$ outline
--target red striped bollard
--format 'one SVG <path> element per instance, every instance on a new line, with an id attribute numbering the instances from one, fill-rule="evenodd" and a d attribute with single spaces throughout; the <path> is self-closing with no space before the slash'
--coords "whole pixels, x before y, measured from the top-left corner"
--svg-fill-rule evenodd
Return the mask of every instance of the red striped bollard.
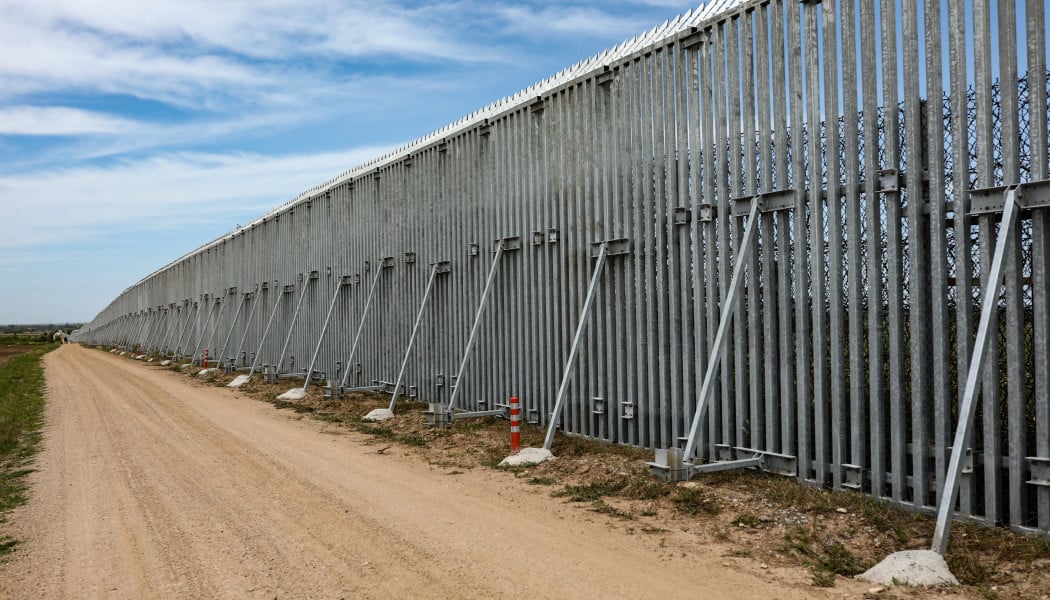
<path id="1" fill-rule="evenodd" d="M 516 397 L 510 398 L 510 415 L 511 431 L 510 435 L 511 445 L 511 455 L 518 455 L 520 448 L 520 400 Z"/>
<path id="2" fill-rule="evenodd" d="M 208 368 L 208 349 L 204 349 L 203 364 L 203 368 L 206 369 Z"/>

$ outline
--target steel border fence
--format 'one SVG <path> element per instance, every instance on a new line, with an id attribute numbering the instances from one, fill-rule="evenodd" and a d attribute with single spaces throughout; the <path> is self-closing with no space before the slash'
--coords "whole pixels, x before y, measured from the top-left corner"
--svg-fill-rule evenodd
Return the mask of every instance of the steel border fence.
<path id="1" fill-rule="evenodd" d="M 726 332 L 726 347 L 695 448 L 700 461 L 728 461 L 760 453 L 778 457 L 780 468 L 809 483 L 857 490 L 908 507 L 932 512 L 940 495 L 982 302 L 996 301 L 996 335 L 990 336 L 977 419 L 962 477 L 957 517 L 1050 534 L 1050 366 L 1048 167 L 1046 29 L 1044 0 L 902 1 L 721 0 L 713 2 L 305 193 L 250 224 L 197 249 L 133 285 L 73 337 L 79 341 L 195 358 L 205 351 L 240 368 L 261 364 L 282 374 L 341 380 L 349 387 L 393 384 L 417 313 L 423 315 L 401 393 L 441 404 L 459 387 L 455 409 L 484 411 L 514 395 L 522 399 L 527 422 L 548 425 L 600 246 L 603 265 L 559 420 L 565 433 L 651 448 L 679 448 L 688 436 L 737 258 L 742 256 L 740 297 Z M 999 223 L 998 187 L 1025 184 L 1027 202 L 1009 240 L 1003 286 L 987 284 Z M 426 305 L 420 306 L 433 263 L 445 263 Z M 748 214 L 756 219 L 752 249 L 741 248 Z M 479 318 L 478 303 L 491 273 L 491 293 Z M 477 317 L 474 353 L 462 356 Z M 321 335 L 329 305 L 334 317 Z"/>

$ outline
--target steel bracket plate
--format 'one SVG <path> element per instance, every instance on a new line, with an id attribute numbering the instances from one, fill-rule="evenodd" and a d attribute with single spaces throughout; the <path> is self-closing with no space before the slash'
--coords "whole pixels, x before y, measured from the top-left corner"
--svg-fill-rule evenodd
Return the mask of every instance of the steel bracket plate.
<path id="1" fill-rule="evenodd" d="M 1001 186 L 971 190 L 971 205 L 969 215 L 973 216 L 985 214 L 1001 213 L 1005 207 L 1007 195 L 1011 188 L 1016 187 L 1016 201 L 1019 208 L 1026 210 L 1050 207 L 1050 179 L 1018 184 L 1014 186 Z"/>
<path id="2" fill-rule="evenodd" d="M 355 281 L 355 275 L 348 275 L 340 278 L 340 285 L 348 285 L 359 282 L 359 278 Z"/>
<path id="3" fill-rule="evenodd" d="M 631 420 L 635 418 L 635 404 L 632 402 L 625 402 L 621 404 L 621 418 L 627 420 Z"/>
<path id="4" fill-rule="evenodd" d="M 602 245 L 606 245 L 606 256 L 626 255 L 630 253 L 630 240 L 626 238 L 610 240 L 592 243 L 590 253 L 592 258 L 597 258 L 600 252 Z"/>
<path id="5" fill-rule="evenodd" d="M 294 292 L 295 288 L 295 284 L 290 284 L 283 286 L 283 290 L 282 288 L 283 293 L 290 293 Z"/>
<path id="6" fill-rule="evenodd" d="M 436 375 L 435 376 L 435 387 L 444 387 L 445 385 L 445 376 L 442 374 L 438 374 Z"/>
<path id="7" fill-rule="evenodd" d="M 699 222 L 713 222 L 717 215 L 717 207 L 714 205 L 705 203 L 699 205 L 698 218 Z"/>
<path id="8" fill-rule="evenodd" d="M 616 72 L 612 70 L 609 66 L 605 66 L 605 70 L 597 75 L 595 78 L 596 85 L 603 86 L 610 84 L 616 77 Z"/>
<path id="9" fill-rule="evenodd" d="M 468 247 L 468 256 L 475 257 L 479 255 L 480 251 L 479 244 L 475 243 L 470 243 Z"/>
<path id="10" fill-rule="evenodd" d="M 436 273 L 440 274 L 449 273 L 451 269 L 451 265 L 450 261 L 438 261 L 430 265 L 434 268 Z"/>
<path id="11" fill-rule="evenodd" d="M 714 446 L 716 461 L 728 461 L 734 459 L 733 451 L 731 446 L 723 444 L 715 444 Z"/>
<path id="12" fill-rule="evenodd" d="M 699 30 L 695 27 L 691 27 L 691 32 L 682 37 L 680 42 L 684 50 L 692 50 L 703 44 L 706 40 L 706 32 Z"/>
<path id="13" fill-rule="evenodd" d="M 428 425 L 436 427 L 446 428 L 451 425 L 451 415 L 446 412 L 446 406 L 442 403 L 428 403 L 428 410 L 424 414 Z"/>
<path id="14" fill-rule="evenodd" d="M 405 252 L 403 255 L 403 262 L 407 264 L 416 263 L 416 252 Z"/>
<path id="15" fill-rule="evenodd" d="M 559 230 L 555 228 L 549 228 L 547 232 L 547 243 L 557 243 L 559 239 Z"/>
<path id="16" fill-rule="evenodd" d="M 309 280 L 314 280 L 318 279 L 319 275 L 319 272 L 315 270 L 309 272 Z"/>
<path id="17" fill-rule="evenodd" d="M 670 448 L 666 449 L 656 449 L 654 461 L 646 463 L 652 474 L 664 480 L 673 482 L 682 481 L 686 481 L 691 478 L 693 473 L 690 465 L 684 461 L 683 450 L 678 448 Z"/>
<path id="18" fill-rule="evenodd" d="M 896 169 L 885 169 L 876 171 L 877 183 L 876 193 L 898 193 L 902 186 L 902 175 L 900 171 Z"/>
<path id="19" fill-rule="evenodd" d="M 593 401 L 592 409 L 592 413 L 596 415 L 602 415 L 606 413 L 606 402 L 604 398 L 599 397 L 595 397 L 591 400 Z"/>
<path id="20" fill-rule="evenodd" d="M 537 113 L 542 112 L 545 108 L 545 100 L 541 97 L 537 97 L 529 106 L 530 112 Z"/>
<path id="21" fill-rule="evenodd" d="M 863 469 L 860 465 L 847 464 L 843 464 L 844 479 L 842 486 L 850 489 L 861 490 L 863 486 L 864 474 Z"/>
<path id="22" fill-rule="evenodd" d="M 783 189 L 760 194 L 753 196 L 747 196 L 732 199 L 732 216 L 737 217 L 748 216 L 753 202 L 759 202 L 759 211 L 763 213 L 796 208 L 799 195 L 798 191 L 793 189 Z"/>
<path id="23" fill-rule="evenodd" d="M 395 266 L 394 259 L 391 255 L 387 257 L 384 257 L 379 260 L 379 268 L 389 268 Z"/>
<path id="24" fill-rule="evenodd" d="M 534 231 L 532 235 L 532 244 L 535 246 L 539 246 L 545 244 L 545 236 L 544 232 L 540 231 Z"/>
<path id="25" fill-rule="evenodd" d="M 1029 484 L 1044 487 L 1050 487 L 1050 458 L 1036 457 L 1026 457 L 1030 471 L 1030 479 L 1026 482 Z"/>
<path id="26" fill-rule="evenodd" d="M 691 217 L 691 210 L 687 207 L 674 207 L 672 217 L 674 225 L 688 225 Z"/>
<path id="27" fill-rule="evenodd" d="M 496 240 L 496 243 L 501 246 L 503 251 L 506 252 L 516 251 L 521 249 L 521 238 L 517 236 L 509 236 L 511 237 L 506 237 Z"/>

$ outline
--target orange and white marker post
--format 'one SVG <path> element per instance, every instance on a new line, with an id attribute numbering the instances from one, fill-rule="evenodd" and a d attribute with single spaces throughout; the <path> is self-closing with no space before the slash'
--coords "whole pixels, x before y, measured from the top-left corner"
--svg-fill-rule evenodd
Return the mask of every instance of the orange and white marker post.
<path id="1" fill-rule="evenodd" d="M 208 350 L 207 347 L 204 351 L 203 360 L 203 368 L 206 369 L 208 368 Z"/>
<path id="2" fill-rule="evenodd" d="M 518 455 L 520 448 L 520 402 L 517 396 L 510 399 L 510 415 L 511 431 L 510 435 L 511 445 L 511 455 Z"/>

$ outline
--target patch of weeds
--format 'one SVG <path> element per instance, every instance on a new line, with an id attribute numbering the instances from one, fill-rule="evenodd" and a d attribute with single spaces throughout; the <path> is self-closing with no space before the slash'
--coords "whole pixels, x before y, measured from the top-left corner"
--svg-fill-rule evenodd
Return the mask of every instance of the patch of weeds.
<path id="1" fill-rule="evenodd" d="M 738 516 L 731 522 L 734 525 L 740 527 L 745 527 L 754 529 L 760 527 L 762 523 L 757 517 L 746 513 Z"/>
<path id="2" fill-rule="evenodd" d="M 629 484 L 623 491 L 622 496 L 632 499 L 641 500 L 654 500 L 668 496 L 674 489 L 674 484 L 660 480 L 648 475 L 648 473 L 641 473 L 632 478 Z"/>
<path id="3" fill-rule="evenodd" d="M 422 436 L 417 434 L 396 435 L 396 440 L 406 445 L 420 447 L 426 447 L 428 444 L 427 440 Z"/>
<path id="4" fill-rule="evenodd" d="M 459 475 L 465 473 L 462 471 L 458 470 L 454 470 L 447 473 L 445 474 L 450 475 Z"/>
<path id="5" fill-rule="evenodd" d="M 0 524 L 3 524 L 3 512 L 25 503 L 25 476 L 33 471 L 27 465 L 37 451 L 41 438 L 39 431 L 43 423 L 44 397 L 44 373 L 41 359 L 44 354 L 58 346 L 52 343 L 29 348 L 0 365 Z M 17 540 L 0 532 L 0 555 L 12 552 L 17 544 Z"/>
<path id="6" fill-rule="evenodd" d="M 704 492 L 697 488 L 680 488 L 676 494 L 671 498 L 673 505 L 678 512 L 689 515 L 696 515 L 703 514 L 714 515 L 721 512 L 721 506 L 716 500 L 711 498 Z"/>
<path id="7" fill-rule="evenodd" d="M 359 422 L 361 423 L 355 424 L 355 428 L 359 431 L 363 433 L 386 439 L 394 439 L 397 435 L 393 430 L 388 427 L 380 425 L 375 425 L 364 422 Z"/>
<path id="8" fill-rule="evenodd" d="M 555 479 L 550 477 L 544 477 L 532 477 L 525 482 L 531 485 L 543 485 L 547 486 L 551 485 L 555 485 L 559 482 Z"/>
<path id="9" fill-rule="evenodd" d="M 657 510 L 651 507 L 644 508 L 639 513 L 640 516 L 651 517 L 657 516 Z"/>
<path id="10" fill-rule="evenodd" d="M 314 408 L 309 406 L 293 402 L 275 399 L 271 402 L 277 409 L 290 409 L 297 413 L 311 413 L 316 412 Z"/>
<path id="11" fill-rule="evenodd" d="M 832 581 L 835 574 L 851 577 L 864 571 L 866 567 L 859 558 L 854 555 L 838 540 L 822 540 L 804 527 L 796 525 L 788 530 L 784 536 L 785 550 L 794 552 L 806 559 L 814 573 L 815 582 L 818 577 L 817 570 L 832 574 Z"/>
<path id="12" fill-rule="evenodd" d="M 570 502 L 586 502 L 598 500 L 603 497 L 617 494 L 627 486 L 627 480 L 620 479 L 606 482 L 599 482 L 581 485 L 566 485 L 563 489 L 551 493 L 551 497 L 567 497 Z"/>
<path id="13" fill-rule="evenodd" d="M 345 423 L 349 421 L 349 418 L 346 416 L 333 413 L 315 413 L 315 418 L 322 421 L 332 423 Z"/>
<path id="14" fill-rule="evenodd" d="M 664 528 L 656 527 L 651 527 L 647 526 L 640 529 L 643 533 L 652 534 L 657 534 L 666 533 L 670 531 Z"/>
<path id="15" fill-rule="evenodd" d="M 599 499 L 594 502 L 589 510 L 593 512 L 610 516 L 623 520 L 634 520 L 634 515 L 626 511 L 619 509 L 604 502 L 603 500 Z"/>
<path id="16" fill-rule="evenodd" d="M 726 554 L 726 556 L 743 558 L 747 558 L 752 556 L 752 551 L 745 549 L 736 549 Z"/>
<path id="17" fill-rule="evenodd" d="M 813 585 L 817 587 L 829 588 L 835 586 L 835 575 L 834 573 L 817 568 L 812 568 L 811 571 Z"/>

